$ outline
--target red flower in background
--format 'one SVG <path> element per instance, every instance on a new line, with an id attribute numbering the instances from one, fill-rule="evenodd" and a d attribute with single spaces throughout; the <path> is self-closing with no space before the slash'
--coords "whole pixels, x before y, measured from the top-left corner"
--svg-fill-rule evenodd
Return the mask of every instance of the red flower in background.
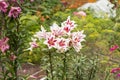
<path id="1" fill-rule="evenodd" d="M 117 77 L 120 77 L 120 73 L 119 74 L 118 72 Z"/>
<path id="2" fill-rule="evenodd" d="M 111 71 L 111 73 L 115 73 L 119 71 L 120 71 L 120 68 L 113 68 Z"/>
<path id="3" fill-rule="evenodd" d="M 120 77 L 120 68 L 113 68 L 111 71 L 111 73 L 115 74 L 117 76 L 115 77 Z"/>
<path id="4" fill-rule="evenodd" d="M 120 47 L 117 45 L 115 45 L 111 47 L 110 50 L 112 52 Z"/>

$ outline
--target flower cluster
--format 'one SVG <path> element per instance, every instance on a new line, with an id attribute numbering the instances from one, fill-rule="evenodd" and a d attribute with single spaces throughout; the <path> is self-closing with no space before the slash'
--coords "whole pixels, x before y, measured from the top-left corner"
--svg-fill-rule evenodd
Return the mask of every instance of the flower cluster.
<path id="1" fill-rule="evenodd" d="M 120 77 L 120 68 L 113 68 L 111 71 L 111 73 L 116 74 L 117 77 Z"/>
<path id="2" fill-rule="evenodd" d="M 36 33 L 34 36 L 35 37 L 39 39 L 39 40 L 44 39 L 44 44 L 47 45 L 47 46 L 49 49 L 54 48 L 62 52 L 64 52 L 68 50 L 68 49 L 72 47 L 78 52 L 79 52 L 82 47 L 81 42 L 85 40 L 84 39 L 86 35 L 83 34 L 84 31 L 82 31 L 72 32 L 72 31 L 76 26 L 75 22 L 70 20 L 70 16 L 69 16 L 66 21 L 64 21 L 61 25 L 61 27 L 59 26 L 55 23 L 54 22 L 52 26 L 50 26 L 50 32 L 48 32 L 44 29 L 45 28 L 41 26 L 41 31 L 37 32 Z"/>
<path id="3" fill-rule="evenodd" d="M 4 37 L 6 38 L 0 39 L 0 49 L 2 53 L 3 51 L 3 53 L 7 50 L 9 49 L 9 45 L 7 43 L 9 39 L 10 38 Z"/>
<path id="4" fill-rule="evenodd" d="M 8 14 L 8 18 L 9 17 L 17 18 L 21 12 L 21 8 L 17 6 L 18 7 L 14 6 L 16 7 L 13 6 L 12 8 L 12 5 Z M 0 0 L 0 12 L 2 12 L 6 13 L 7 12 L 7 8 L 10 6 L 8 5 L 9 3 L 4 0 Z"/>

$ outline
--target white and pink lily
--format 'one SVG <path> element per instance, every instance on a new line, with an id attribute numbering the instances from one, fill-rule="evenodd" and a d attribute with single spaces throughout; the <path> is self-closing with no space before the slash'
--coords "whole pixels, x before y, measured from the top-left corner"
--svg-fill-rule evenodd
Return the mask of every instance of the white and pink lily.
<path id="1" fill-rule="evenodd" d="M 75 22 L 70 20 L 70 16 L 69 16 L 66 21 L 64 21 L 61 25 L 64 31 L 68 34 L 70 34 L 71 30 L 73 30 L 76 26 Z"/>
<path id="2" fill-rule="evenodd" d="M 47 33 L 43 26 L 41 26 L 41 31 L 37 32 L 36 33 L 34 36 L 35 38 L 36 36 L 39 40 L 43 38 L 46 38 L 46 33 Z"/>
<path id="3" fill-rule="evenodd" d="M 57 40 L 56 38 L 55 40 L 55 36 L 51 35 L 52 36 L 48 36 L 50 37 L 48 38 L 44 41 L 44 45 L 45 43 L 48 47 L 50 49 L 54 47 L 55 49 Z"/>
<path id="4" fill-rule="evenodd" d="M 71 39 L 72 45 L 77 52 L 79 52 L 82 47 L 81 44 L 82 41 L 86 41 L 83 39 L 87 36 L 82 33 L 85 31 L 81 31 L 77 32 L 73 32 L 71 36 L 73 37 Z"/>
<path id="5" fill-rule="evenodd" d="M 55 43 L 57 43 L 56 47 L 58 51 L 63 52 L 67 51 L 69 47 L 69 44 L 70 40 L 69 39 L 61 38 L 57 38 L 57 42 Z"/>
<path id="6" fill-rule="evenodd" d="M 72 43 L 73 47 L 77 53 L 78 52 L 82 49 L 82 47 L 81 43 Z"/>
<path id="7" fill-rule="evenodd" d="M 83 31 L 73 32 L 72 35 L 72 42 L 77 43 L 75 42 L 79 42 L 86 41 L 83 39 L 87 36 L 82 33 L 85 31 L 81 30 Z"/>
<path id="8" fill-rule="evenodd" d="M 65 35 L 64 34 L 64 32 L 62 28 L 60 27 L 55 23 L 54 22 L 52 26 L 50 26 L 50 29 L 53 35 L 57 37 Z"/>
<path id="9" fill-rule="evenodd" d="M 26 49 L 32 51 L 34 49 L 32 48 L 37 48 L 39 46 L 36 41 L 38 40 L 36 39 L 31 38 L 32 40 L 33 41 L 28 44 L 30 44 L 30 48 Z"/>

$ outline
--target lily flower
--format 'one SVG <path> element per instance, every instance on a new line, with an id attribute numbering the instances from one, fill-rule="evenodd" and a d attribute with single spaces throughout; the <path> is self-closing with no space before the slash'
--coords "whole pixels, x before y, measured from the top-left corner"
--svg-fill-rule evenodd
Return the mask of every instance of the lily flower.
<path id="1" fill-rule="evenodd" d="M 75 22 L 70 20 L 70 16 L 69 15 L 66 21 L 65 21 L 61 24 L 63 28 L 66 32 L 69 32 L 75 28 L 76 26 Z"/>
<path id="2" fill-rule="evenodd" d="M 3 12 L 7 12 L 7 9 L 8 5 L 4 0 L 0 0 L 0 13 L 2 11 Z"/>
<path id="3" fill-rule="evenodd" d="M 72 42 L 76 43 L 79 42 L 86 41 L 83 39 L 87 36 L 82 33 L 85 31 L 81 30 L 83 31 L 73 32 L 72 35 Z"/>
<path id="4" fill-rule="evenodd" d="M 19 7 L 11 7 L 11 8 L 8 15 L 10 17 L 17 18 L 21 12 L 21 8 Z"/>
<path id="5" fill-rule="evenodd" d="M 0 49 L 4 54 L 5 51 L 9 49 L 9 45 L 7 43 L 9 40 L 10 39 L 6 37 L 0 40 Z"/>
<path id="6" fill-rule="evenodd" d="M 53 35 L 55 35 L 57 37 L 64 35 L 64 32 L 62 28 L 60 27 L 55 23 L 54 22 L 52 26 L 50 26 L 50 29 Z"/>
<path id="7" fill-rule="evenodd" d="M 30 48 L 26 49 L 32 51 L 33 48 L 37 48 L 38 46 L 38 44 L 36 42 L 37 39 L 33 39 L 32 37 L 32 42 L 28 43 L 30 44 Z"/>
<path id="8" fill-rule="evenodd" d="M 36 36 L 39 40 L 43 38 L 45 39 L 46 37 L 47 32 L 46 31 L 42 25 L 41 27 L 41 31 L 37 32 L 36 33 L 34 36 L 35 38 Z"/>
<path id="9" fill-rule="evenodd" d="M 69 46 L 69 41 L 71 40 L 62 38 L 57 38 L 57 42 L 55 43 L 57 43 L 56 47 L 60 52 L 64 52 L 68 50 Z"/>
<path id="10" fill-rule="evenodd" d="M 81 43 L 72 43 L 73 47 L 77 53 L 78 52 L 82 49 L 82 47 Z"/>
<path id="11" fill-rule="evenodd" d="M 82 47 L 81 44 L 82 41 L 86 41 L 83 39 L 87 36 L 82 33 L 85 31 L 81 31 L 79 32 L 73 32 L 72 35 L 71 41 L 72 45 L 76 51 L 77 52 L 79 52 Z"/>
<path id="12" fill-rule="evenodd" d="M 52 35 L 48 37 L 44 42 L 44 44 L 46 44 L 47 45 L 50 50 L 51 48 L 56 46 L 56 41 L 58 41 L 54 38 L 56 37 Z"/>

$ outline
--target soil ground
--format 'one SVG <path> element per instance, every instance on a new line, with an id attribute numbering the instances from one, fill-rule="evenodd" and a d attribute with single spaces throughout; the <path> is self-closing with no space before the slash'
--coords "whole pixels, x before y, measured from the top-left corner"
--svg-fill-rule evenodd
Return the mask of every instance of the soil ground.
<path id="1" fill-rule="evenodd" d="M 34 65 L 26 63 L 22 65 L 22 70 L 20 70 L 18 71 L 19 75 L 26 76 L 28 75 L 28 79 L 26 80 L 39 80 L 45 76 L 45 72 L 40 68 L 40 65 Z M 1 69 L 0 67 L 0 71 L 1 73 Z"/>

